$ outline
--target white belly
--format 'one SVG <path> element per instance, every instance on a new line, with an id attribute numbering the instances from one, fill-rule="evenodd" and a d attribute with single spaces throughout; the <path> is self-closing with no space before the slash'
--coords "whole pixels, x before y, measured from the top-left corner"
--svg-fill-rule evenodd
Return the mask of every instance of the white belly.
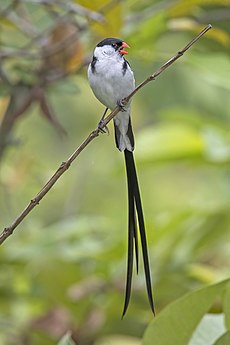
<path id="1" fill-rule="evenodd" d="M 113 110 L 117 105 L 117 103 L 130 94 L 134 90 L 135 86 L 135 82 L 133 73 L 128 65 L 125 73 L 122 68 L 124 60 L 123 59 L 116 63 L 108 59 L 107 63 L 105 60 L 96 62 L 96 68 L 93 74 L 92 70 L 90 65 L 88 71 L 89 81 L 90 85 L 95 95 L 99 101 L 111 110 Z M 126 111 L 119 112 L 114 119 L 115 124 L 119 129 L 120 134 L 119 139 L 119 148 L 122 152 L 125 148 L 132 152 L 133 149 L 127 134 L 129 122 L 130 110 L 130 103 L 125 107 Z M 117 68 L 113 68 L 114 65 Z"/>
<path id="2" fill-rule="evenodd" d="M 113 67 L 114 63 L 111 63 L 108 58 L 108 63 L 98 61 L 95 73 L 93 74 L 90 66 L 88 72 L 90 85 L 95 95 L 99 100 L 104 105 L 112 110 L 116 107 L 118 101 L 122 100 L 124 98 L 134 90 L 135 84 L 133 74 L 130 68 L 128 67 L 124 75 L 123 73 L 122 66 L 123 62 L 116 64 L 117 68 L 115 70 Z"/>

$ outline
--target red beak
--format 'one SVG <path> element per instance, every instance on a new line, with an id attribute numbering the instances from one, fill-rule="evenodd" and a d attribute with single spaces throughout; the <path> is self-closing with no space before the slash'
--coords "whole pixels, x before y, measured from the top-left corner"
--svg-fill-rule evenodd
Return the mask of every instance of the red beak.
<path id="1" fill-rule="evenodd" d="M 122 42 L 122 44 L 119 50 L 119 53 L 123 55 L 124 54 L 128 54 L 128 52 L 122 48 L 130 48 L 130 47 L 126 42 Z"/>

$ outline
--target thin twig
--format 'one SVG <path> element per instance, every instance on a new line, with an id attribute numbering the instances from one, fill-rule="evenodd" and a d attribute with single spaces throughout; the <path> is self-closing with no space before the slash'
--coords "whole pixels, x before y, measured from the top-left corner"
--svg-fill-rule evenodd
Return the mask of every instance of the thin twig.
<path id="1" fill-rule="evenodd" d="M 15 229 L 33 209 L 43 198 L 53 186 L 62 175 L 68 169 L 72 163 L 86 147 L 91 142 L 100 134 L 100 130 L 94 129 L 83 142 L 66 161 L 62 162 L 60 166 L 48 181 L 43 187 L 39 193 L 35 196 L 21 213 L 10 226 L 5 228 L 0 235 L 0 245 L 13 233 Z M 155 73 L 151 75 L 147 78 L 139 85 L 135 88 L 133 92 L 128 95 L 123 101 L 124 104 L 127 104 L 134 95 L 149 82 L 156 79 L 164 70 L 170 66 L 179 58 L 198 40 L 209 30 L 213 27 L 209 24 L 200 33 L 181 50 L 158 69 Z M 102 127 L 105 127 L 108 123 L 121 109 L 117 106 L 105 119 Z"/>
<path id="2" fill-rule="evenodd" d="M 164 64 L 153 74 L 148 77 L 131 92 L 127 97 L 122 100 L 122 104 L 125 105 L 129 102 L 132 97 L 143 87 L 151 81 L 155 80 L 162 72 L 170 66 L 179 58 L 198 40 L 208 31 L 212 28 L 212 24 L 209 24 L 192 40 L 181 50 L 174 56 L 171 58 Z M 120 111 L 119 107 L 116 107 L 104 120 L 102 128 L 106 126 L 111 119 Z"/>
<path id="3" fill-rule="evenodd" d="M 29 37 L 35 38 L 38 34 L 37 30 L 35 29 L 33 25 L 26 20 L 26 19 L 21 16 L 20 16 L 15 12 L 10 12 L 7 17 L 9 21 L 13 24 L 23 33 Z"/>
<path id="4" fill-rule="evenodd" d="M 69 1 L 65 1 L 55 0 L 57 1 L 51 0 L 25 0 L 23 1 L 35 4 L 50 5 L 55 5 L 68 11 L 82 16 L 87 17 L 92 20 L 97 22 L 104 23 L 105 21 L 104 17 L 99 13 L 94 11 L 75 3 L 73 3 Z"/>
<path id="5" fill-rule="evenodd" d="M 13 0 L 6 8 L 2 9 L 0 7 L 0 17 L 7 17 L 10 12 L 16 8 L 18 4 L 18 0 Z"/>

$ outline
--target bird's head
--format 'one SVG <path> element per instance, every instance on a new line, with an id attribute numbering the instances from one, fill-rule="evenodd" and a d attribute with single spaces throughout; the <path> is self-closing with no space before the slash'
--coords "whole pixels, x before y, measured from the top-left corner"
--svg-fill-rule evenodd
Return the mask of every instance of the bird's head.
<path id="1" fill-rule="evenodd" d="M 107 38 L 98 43 L 97 47 L 96 45 L 95 54 L 96 52 L 95 56 L 99 55 L 112 56 L 117 55 L 121 57 L 126 54 L 128 54 L 128 53 L 125 49 L 125 48 L 129 48 L 129 45 L 125 42 L 117 38 Z"/>

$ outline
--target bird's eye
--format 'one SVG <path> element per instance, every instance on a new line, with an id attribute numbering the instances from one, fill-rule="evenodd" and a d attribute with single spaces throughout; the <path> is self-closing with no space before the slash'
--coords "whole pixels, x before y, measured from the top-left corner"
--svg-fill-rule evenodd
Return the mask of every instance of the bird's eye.
<path id="1" fill-rule="evenodd" d="M 118 44 L 114 43 L 113 42 L 112 47 L 116 48 L 118 46 L 116 45 Z"/>

